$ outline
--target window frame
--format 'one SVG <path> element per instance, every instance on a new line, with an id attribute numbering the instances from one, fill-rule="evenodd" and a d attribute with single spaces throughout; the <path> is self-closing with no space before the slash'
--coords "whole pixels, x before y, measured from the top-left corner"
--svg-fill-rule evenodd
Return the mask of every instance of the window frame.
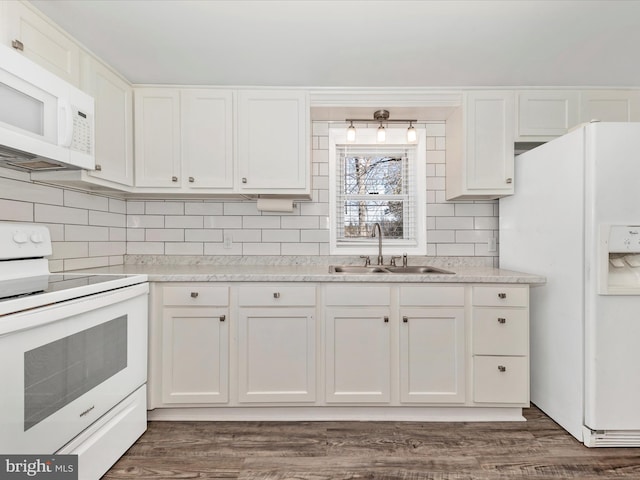
<path id="1" fill-rule="evenodd" d="M 406 128 L 396 128 L 390 127 L 386 129 L 387 139 L 383 144 L 376 141 L 376 128 L 358 128 L 357 142 L 347 142 L 346 135 L 346 126 L 330 127 L 329 132 L 329 205 L 330 255 L 378 255 L 378 238 L 360 239 L 356 242 L 342 242 L 337 237 L 339 229 L 337 223 L 338 180 L 337 175 L 339 158 L 337 149 L 343 147 L 370 148 L 373 154 L 376 147 L 397 146 L 414 150 L 413 155 L 415 159 L 414 165 L 409 165 L 409 175 L 414 175 L 414 190 L 413 197 L 415 209 L 414 222 L 415 240 L 409 240 L 405 243 L 383 238 L 383 254 L 388 265 L 390 255 L 427 255 L 426 211 L 426 129 L 422 126 L 416 126 L 418 140 L 414 143 L 408 143 L 406 139 Z"/>

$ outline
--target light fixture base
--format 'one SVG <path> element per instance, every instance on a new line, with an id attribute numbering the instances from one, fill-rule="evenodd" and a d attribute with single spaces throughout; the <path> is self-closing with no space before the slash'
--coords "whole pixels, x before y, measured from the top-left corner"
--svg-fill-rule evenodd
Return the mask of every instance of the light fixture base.
<path id="1" fill-rule="evenodd" d="M 373 115 L 375 120 L 377 121 L 381 121 L 388 120 L 390 114 L 388 110 L 386 110 L 382 109 L 382 110 L 375 111 Z"/>

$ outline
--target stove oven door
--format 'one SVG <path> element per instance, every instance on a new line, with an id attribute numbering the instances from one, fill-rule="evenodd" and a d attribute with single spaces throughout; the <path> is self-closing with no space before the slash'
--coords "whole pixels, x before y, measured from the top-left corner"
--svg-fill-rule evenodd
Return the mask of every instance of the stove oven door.
<path id="1" fill-rule="evenodd" d="M 0 317 L 0 429 L 0 452 L 7 454 L 50 454 L 54 453 L 147 381 L 147 302 L 148 284 L 145 283 Z"/>

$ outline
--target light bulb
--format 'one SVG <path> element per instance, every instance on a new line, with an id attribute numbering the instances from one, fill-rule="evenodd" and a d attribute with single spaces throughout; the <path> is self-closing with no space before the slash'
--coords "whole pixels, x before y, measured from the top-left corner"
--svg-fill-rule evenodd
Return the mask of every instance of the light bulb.
<path id="1" fill-rule="evenodd" d="M 347 141 L 350 142 L 354 142 L 356 137 L 356 130 L 351 121 L 351 125 L 348 127 L 347 132 Z"/>
<path id="2" fill-rule="evenodd" d="M 413 143 L 417 141 L 417 133 L 415 128 L 410 122 L 410 125 L 407 131 L 407 140 L 409 143 Z"/>
<path id="3" fill-rule="evenodd" d="M 381 123 L 377 131 L 377 142 L 385 142 L 386 138 L 386 132 L 384 127 L 383 127 Z"/>

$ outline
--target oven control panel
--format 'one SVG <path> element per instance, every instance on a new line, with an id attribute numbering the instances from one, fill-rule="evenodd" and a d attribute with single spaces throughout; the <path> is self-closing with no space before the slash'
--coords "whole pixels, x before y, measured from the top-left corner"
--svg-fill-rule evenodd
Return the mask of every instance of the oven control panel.
<path id="1" fill-rule="evenodd" d="M 50 234 L 48 228 L 43 225 L 23 223 L 0 222 L 0 260 L 9 260 L 31 258 L 41 258 L 52 254 L 52 248 Z"/>

